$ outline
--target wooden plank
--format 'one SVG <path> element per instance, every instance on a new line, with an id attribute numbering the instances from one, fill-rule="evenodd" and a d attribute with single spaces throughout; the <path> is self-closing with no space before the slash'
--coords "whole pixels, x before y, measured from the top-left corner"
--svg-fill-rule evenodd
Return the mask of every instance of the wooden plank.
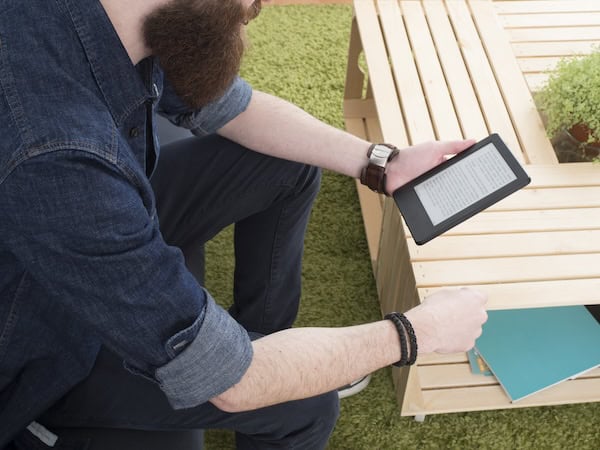
<path id="1" fill-rule="evenodd" d="M 459 260 L 429 261 L 420 261 L 412 264 L 418 287 L 431 286 L 458 286 L 479 284 L 506 283 L 566 279 L 600 278 L 600 253 L 569 255 L 519 256 L 515 257 Z"/>
<path id="2" fill-rule="evenodd" d="M 362 98 L 362 94 L 365 78 L 364 74 L 359 67 L 359 57 L 362 51 L 362 46 L 360 42 L 360 37 L 355 17 L 353 17 L 351 28 L 346 73 L 344 99 L 358 99 Z"/>
<path id="3" fill-rule="evenodd" d="M 579 208 L 600 207 L 600 186 L 586 187 L 581 187 L 534 189 L 523 189 L 505 198 L 488 209 L 490 211 L 527 210 L 561 209 L 562 208 Z"/>
<path id="4" fill-rule="evenodd" d="M 345 99 L 343 103 L 344 111 L 344 118 L 376 118 L 377 114 L 375 103 L 373 99 Z"/>
<path id="5" fill-rule="evenodd" d="M 558 306 L 585 304 L 600 304 L 600 278 L 590 279 L 560 280 L 514 283 L 509 284 L 500 282 L 486 285 L 464 285 L 482 290 L 488 295 L 487 309 L 531 308 L 535 307 Z M 445 287 L 425 287 L 418 290 L 421 299 Z"/>
<path id="6" fill-rule="evenodd" d="M 600 401 L 600 378 L 582 378 L 564 382 L 516 402 L 511 403 L 500 386 L 484 386 L 453 389 L 427 390 L 423 391 L 424 409 L 403 409 L 401 415 L 406 416 L 421 414 L 432 414 L 462 411 L 469 411 L 554 405 Z"/>
<path id="7" fill-rule="evenodd" d="M 461 45 L 461 50 L 466 63 L 487 123 L 488 129 L 501 135 L 509 147 L 520 161 L 525 161 L 524 153 L 515 132 L 503 98 L 476 29 L 466 4 L 462 2 L 448 2 L 446 3 L 457 38 Z"/>
<path id="8" fill-rule="evenodd" d="M 563 58 L 559 57 L 525 57 L 520 59 L 519 57 L 518 62 L 520 70 L 525 73 L 538 72 L 547 72 L 551 71 L 555 69 L 557 65 Z"/>
<path id="9" fill-rule="evenodd" d="M 418 367 L 419 377 L 421 384 L 421 389 L 425 390 L 436 389 L 462 388 L 468 386 L 477 386 L 498 385 L 497 379 L 493 376 L 476 375 L 471 372 L 469 363 L 458 364 L 436 365 Z"/>
<path id="10" fill-rule="evenodd" d="M 547 28 L 525 29 L 507 29 L 511 42 L 532 42 L 555 41 L 581 41 L 600 40 L 600 26 L 588 26 L 586 27 L 577 27 L 571 28 L 567 27 L 561 28 Z"/>
<path id="11" fill-rule="evenodd" d="M 397 98 L 396 91 L 389 65 L 387 54 L 374 3 L 372 0 L 356 0 L 354 5 L 357 21 L 369 73 L 369 79 L 376 105 L 381 128 L 386 141 L 400 145 L 408 140 L 404 131 L 404 127 L 398 126 L 403 120 Z"/>
<path id="12" fill-rule="evenodd" d="M 416 364 L 419 366 L 431 365 L 448 364 L 458 364 L 468 362 L 468 360 L 466 352 L 458 352 L 460 353 L 440 354 L 436 353 L 420 354 L 418 357 Z"/>
<path id="13" fill-rule="evenodd" d="M 483 212 L 471 218 L 447 232 L 447 235 L 514 233 L 538 231 L 583 230 L 590 230 L 597 229 L 600 222 L 600 208 L 584 208 L 586 209 L 526 211 Z"/>
<path id="14" fill-rule="evenodd" d="M 381 232 L 382 218 L 382 214 L 381 205 L 377 198 L 372 198 L 378 194 L 375 194 L 357 181 L 356 183 L 359 202 L 361 208 L 366 237 L 373 269 L 375 271 L 378 253 L 379 237 Z M 345 120 L 346 124 L 346 130 L 354 135 L 362 138 L 366 138 L 365 122 L 361 119 L 347 117 Z"/>
<path id="15" fill-rule="evenodd" d="M 557 164 L 528 166 L 526 169 L 532 180 L 530 186 L 533 188 L 556 187 L 593 186 L 600 186 L 600 166 L 593 163 L 570 163 L 555 165 Z"/>
<path id="16" fill-rule="evenodd" d="M 424 245 L 416 245 L 413 239 L 407 240 L 412 262 L 451 259 L 472 259 L 496 257 L 525 256 L 531 256 L 563 253 L 574 254 L 600 252 L 600 223 L 597 230 L 544 232 L 530 233 L 478 235 L 468 236 L 441 236 Z"/>
<path id="17" fill-rule="evenodd" d="M 596 41 L 551 41 L 547 42 L 538 42 L 534 43 L 526 42 L 520 42 L 512 43 L 513 52 L 518 58 L 525 57 L 570 57 L 581 54 L 588 54 L 600 43 Z"/>
<path id="18" fill-rule="evenodd" d="M 422 82 L 433 125 L 437 139 L 443 140 L 462 139 L 462 135 L 441 65 L 438 59 L 437 54 L 422 7 L 420 2 L 406 1 L 401 4 L 409 38 L 412 44 L 412 50 Z"/>
<path id="19" fill-rule="evenodd" d="M 398 3 L 394 0 L 378 0 L 378 6 L 382 25 L 394 76 L 398 89 L 406 127 L 411 143 L 416 143 L 436 138 L 434 132 L 421 83 Z"/>
<path id="20" fill-rule="evenodd" d="M 598 0 L 535 0 L 537 1 L 525 0 L 518 1 L 512 0 L 506 1 L 494 1 L 494 6 L 500 14 L 514 14 L 537 13 L 558 13 L 562 12 L 566 13 L 575 12 L 591 12 L 600 10 Z"/>
<path id="21" fill-rule="evenodd" d="M 552 145 L 546 135 L 545 129 L 527 85 L 504 33 L 497 21 L 491 2 L 470 1 L 469 4 L 492 67 L 524 153 L 528 162 L 535 164 L 557 163 L 558 161 Z"/>
<path id="22" fill-rule="evenodd" d="M 525 74 L 526 81 L 531 92 L 534 93 L 539 91 L 548 83 L 549 74 Z"/>
<path id="23" fill-rule="evenodd" d="M 461 53 L 448 17 L 444 4 L 440 2 L 423 2 L 423 6 L 426 13 L 428 23 L 443 70 L 464 137 L 481 139 L 489 134 L 483 115 Z"/>
<path id="24" fill-rule="evenodd" d="M 557 27 L 566 26 L 570 27 L 587 26 L 597 26 L 600 22 L 600 7 L 595 11 L 551 13 L 523 14 L 500 15 L 500 20 L 502 25 L 507 28 L 526 28 Z"/>

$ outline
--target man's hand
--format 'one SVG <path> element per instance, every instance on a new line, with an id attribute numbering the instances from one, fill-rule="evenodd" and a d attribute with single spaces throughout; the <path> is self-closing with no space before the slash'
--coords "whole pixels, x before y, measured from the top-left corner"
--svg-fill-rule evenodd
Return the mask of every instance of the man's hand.
<path id="1" fill-rule="evenodd" d="M 461 141 L 449 141 L 445 142 L 441 141 L 428 142 L 401 149 L 400 154 L 388 164 L 386 171 L 386 190 L 390 195 L 401 186 L 443 162 L 447 156 L 456 154 L 466 149 L 474 144 L 476 140 L 465 140 Z"/>
<path id="2" fill-rule="evenodd" d="M 481 335 L 483 323 L 488 319 L 485 307 L 487 296 L 480 291 L 468 288 L 461 289 L 443 290 L 435 293 L 425 299 L 422 303 L 405 314 L 412 324 L 418 339 L 419 353 L 437 352 L 442 353 L 452 353 L 470 350 L 474 345 L 476 339 Z"/>

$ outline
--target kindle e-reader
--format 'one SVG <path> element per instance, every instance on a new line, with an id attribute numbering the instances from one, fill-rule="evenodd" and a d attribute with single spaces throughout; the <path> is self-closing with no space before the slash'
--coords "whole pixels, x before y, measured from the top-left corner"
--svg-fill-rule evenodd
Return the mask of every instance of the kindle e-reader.
<path id="1" fill-rule="evenodd" d="M 393 193 L 393 197 L 416 243 L 422 245 L 530 183 L 530 178 L 499 136 L 493 134 L 399 188 Z"/>

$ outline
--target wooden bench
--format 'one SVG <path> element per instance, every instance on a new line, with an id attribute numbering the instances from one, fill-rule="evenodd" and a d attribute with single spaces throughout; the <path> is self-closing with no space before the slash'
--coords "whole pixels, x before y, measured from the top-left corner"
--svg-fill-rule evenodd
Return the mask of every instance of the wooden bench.
<path id="1" fill-rule="evenodd" d="M 489 293 L 489 309 L 600 303 L 600 167 L 589 164 L 559 164 L 545 132 L 512 43 L 492 2 L 483 0 L 420 1 L 416 0 L 354 0 L 355 16 L 352 28 L 344 107 L 347 130 L 372 141 L 389 142 L 402 146 L 433 139 L 481 138 L 498 131 L 532 177 L 532 185 L 424 246 L 416 246 L 392 200 L 376 195 L 359 185 L 358 190 L 382 311 L 406 310 L 437 289 L 448 286 L 476 286 Z M 465 354 L 422 356 L 411 369 L 393 369 L 396 391 L 403 415 L 412 415 L 591 401 L 600 401 L 600 369 L 512 405 L 494 378 L 472 375 Z"/>

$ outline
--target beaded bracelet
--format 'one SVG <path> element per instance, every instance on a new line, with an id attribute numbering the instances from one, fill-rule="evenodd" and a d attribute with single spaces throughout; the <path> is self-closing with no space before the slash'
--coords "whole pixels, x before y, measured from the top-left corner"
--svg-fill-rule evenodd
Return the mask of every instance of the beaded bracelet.
<path id="1" fill-rule="evenodd" d="M 395 326 L 399 335 L 400 343 L 401 357 L 399 361 L 393 364 L 395 367 L 401 367 L 414 364 L 417 356 L 417 344 L 415 332 L 409 320 L 402 313 L 393 312 L 385 315 L 384 319 L 390 320 Z M 410 343 L 410 359 L 408 356 L 408 350 L 407 339 Z"/>

